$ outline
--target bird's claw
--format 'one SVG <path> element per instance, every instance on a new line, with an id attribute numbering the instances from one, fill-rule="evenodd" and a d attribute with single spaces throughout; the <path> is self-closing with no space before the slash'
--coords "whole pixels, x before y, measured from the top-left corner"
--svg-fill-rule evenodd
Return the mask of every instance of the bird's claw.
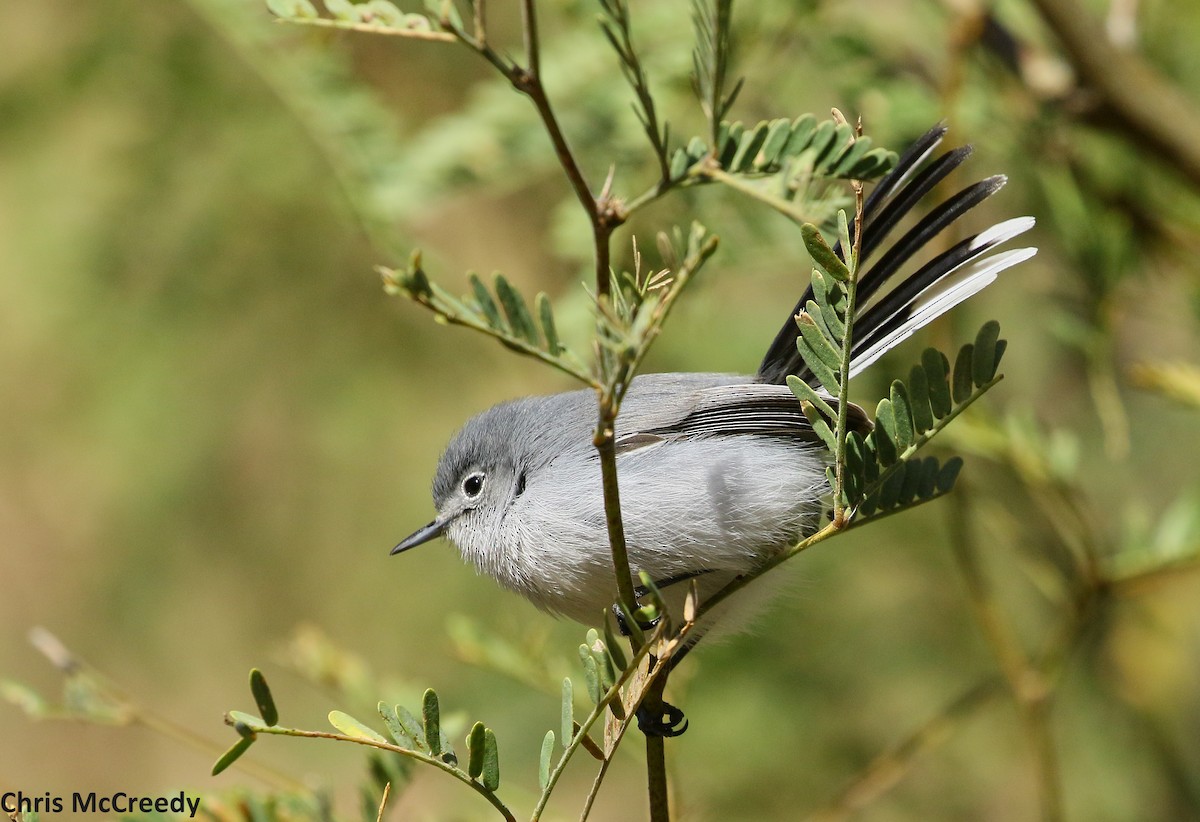
<path id="1" fill-rule="evenodd" d="M 676 737 L 681 735 L 688 729 L 688 721 L 682 710 L 664 701 L 660 703 L 659 710 L 651 711 L 644 705 L 638 709 L 636 715 L 638 727 L 646 736 L 663 738 L 668 737 Z"/>

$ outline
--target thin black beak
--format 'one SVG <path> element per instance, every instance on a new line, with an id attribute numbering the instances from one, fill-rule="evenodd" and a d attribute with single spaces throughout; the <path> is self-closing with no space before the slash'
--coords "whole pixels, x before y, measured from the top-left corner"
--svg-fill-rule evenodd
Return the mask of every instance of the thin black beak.
<path id="1" fill-rule="evenodd" d="M 398 544 L 389 552 L 392 556 L 427 542 L 441 535 L 448 524 L 448 520 L 435 520 L 407 537 Z"/>

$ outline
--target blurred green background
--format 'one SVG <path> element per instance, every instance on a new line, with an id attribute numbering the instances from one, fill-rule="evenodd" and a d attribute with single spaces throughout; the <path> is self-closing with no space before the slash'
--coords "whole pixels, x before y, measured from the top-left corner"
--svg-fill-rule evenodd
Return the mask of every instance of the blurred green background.
<path id="1" fill-rule="evenodd" d="M 161 793 L 272 787 L 244 770 L 208 777 L 216 752 L 233 742 L 221 712 L 250 707 L 245 671 L 264 668 L 288 723 L 320 728 L 330 707 L 370 716 L 376 698 L 437 686 L 445 706 L 497 729 L 510 805 L 530 808 L 541 736 L 558 721 L 556 689 L 582 635 L 475 575 L 445 542 L 390 560 L 387 549 L 432 515 L 428 487 L 440 448 L 467 417 L 504 398 L 570 387 L 560 376 L 471 333 L 435 326 L 423 310 L 383 294 L 374 264 L 398 265 L 419 245 L 434 279 L 460 292 L 466 270 L 503 271 L 529 293 L 545 289 L 585 336 L 588 234 L 531 109 L 472 54 L 453 46 L 279 26 L 255 1 L 44 0 L 5 7 L 0 43 L 0 675 L 53 695 L 61 678 L 25 637 L 41 624 L 125 689 L 133 702 L 215 741 L 201 752 L 146 729 L 29 720 L 17 707 L 0 703 L 0 790 Z M 953 140 L 978 146 L 964 175 L 1010 174 L 1012 184 L 970 223 L 1035 213 L 1040 254 L 924 336 L 948 348 L 994 316 L 1009 340 L 1005 380 L 948 440 L 968 460 L 961 500 L 938 502 L 820 547 L 785 568 L 791 590 L 750 633 L 701 650 L 671 682 L 692 729 L 668 747 L 680 819 L 794 819 L 823 806 L 872 762 L 999 670 L 950 545 L 960 513 L 1006 629 L 1035 658 L 1071 623 L 1075 551 L 1136 582 L 1094 588 L 1048 712 L 1067 817 L 1094 820 L 1200 819 L 1200 574 L 1189 572 L 1200 544 L 1196 371 L 1162 372 L 1161 363 L 1200 363 L 1200 187 L 1138 136 L 1078 77 L 1029 3 L 999 2 L 987 17 L 970 2 L 742 3 L 736 68 L 748 81 L 733 114 L 748 121 L 840 107 L 894 149 L 945 117 Z M 706 188 L 654 207 L 633 226 L 648 250 L 653 232 L 696 216 L 722 237 L 722 248 L 655 348 L 649 370 L 753 370 L 808 271 L 793 227 L 730 193 Z M 947 735 L 878 779 L 855 819 L 1036 819 L 1040 773 L 1021 713 L 1005 692 L 946 722 Z M 616 190 L 633 196 L 654 180 L 625 88 L 586 2 L 544 4 L 546 85 L 592 181 L 617 164 Z M 1096 20 L 1133 13 L 1131 50 L 1200 108 L 1200 6 L 1187 0 L 1088 5 Z M 699 133 L 703 121 L 690 99 L 689 4 L 666 0 L 634 4 L 635 34 L 674 135 Z M 246 758 L 336 790 L 341 810 L 352 815 L 364 760 L 348 746 L 265 739 Z M 392 803 L 395 819 L 486 818 L 487 806 L 440 774 L 421 772 Z M 549 662 L 544 692 L 470 661 L 455 614 Z M 311 654 L 316 630 L 374 670 L 335 694 L 292 672 L 301 626 Z M 635 743 L 602 789 L 594 819 L 629 819 L 644 814 L 644 775 Z M 582 757 L 551 804 L 552 818 L 574 818 L 593 773 Z M 878 396 L 921 350 L 913 342 L 861 380 L 859 397 Z M 494 6 L 494 38 L 520 54 L 515 10 Z M 628 260 L 629 232 L 613 245 Z"/>

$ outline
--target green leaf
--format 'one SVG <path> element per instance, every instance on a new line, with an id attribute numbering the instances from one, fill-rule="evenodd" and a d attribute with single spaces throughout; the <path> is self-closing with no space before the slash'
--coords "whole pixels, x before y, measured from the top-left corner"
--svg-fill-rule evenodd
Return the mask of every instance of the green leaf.
<path id="1" fill-rule="evenodd" d="M 309 0 L 267 0 L 267 6 L 272 13 L 284 19 L 311 19 L 319 16 L 317 9 Z"/>
<path id="2" fill-rule="evenodd" d="M 358 5 L 350 0 L 324 0 L 325 7 L 334 18 L 347 21 L 356 22 L 360 20 Z"/>
<path id="3" fill-rule="evenodd" d="M 600 681 L 601 691 L 606 693 L 615 682 L 615 670 L 611 659 L 604 644 L 600 639 L 599 634 L 595 629 L 589 629 L 587 633 L 587 643 L 590 653 L 596 662 Z"/>
<path id="4" fill-rule="evenodd" d="M 971 343 L 967 343 L 960 349 L 955 362 L 953 377 L 953 399 L 956 404 L 964 403 L 970 398 L 972 391 L 973 363 L 973 352 L 974 348 Z"/>
<path id="5" fill-rule="evenodd" d="M 851 506 L 855 505 L 861 498 L 864 485 L 864 462 L 863 443 L 861 437 L 854 431 L 849 431 L 846 440 L 844 481 L 845 485 L 845 502 Z"/>
<path id="6" fill-rule="evenodd" d="M 543 292 L 539 292 L 534 300 L 538 311 L 543 334 L 545 338 L 547 351 L 553 356 L 557 356 L 564 350 L 557 333 L 550 301 L 547 295 Z"/>
<path id="7" fill-rule="evenodd" d="M 951 395 L 947 378 L 949 369 L 947 360 L 943 354 L 934 348 L 927 348 L 922 355 L 922 366 L 926 373 L 929 390 L 931 409 L 935 418 L 940 419 L 949 414 L 953 406 Z"/>
<path id="8" fill-rule="evenodd" d="M 895 465 L 880 489 L 879 506 L 881 510 L 889 510 L 896 507 L 900 502 L 906 474 L 907 463 L 901 462 Z"/>
<path id="9" fill-rule="evenodd" d="M 10 680 L 0 680 L 0 696 L 6 701 L 16 706 L 31 718 L 42 718 L 51 710 L 44 698 L 33 689 L 23 684 Z"/>
<path id="10" fill-rule="evenodd" d="M 934 420 L 930 403 L 929 381 L 925 369 L 919 365 L 914 365 L 910 371 L 907 387 L 909 396 L 909 409 L 912 415 L 914 427 L 917 433 L 923 433 L 933 428 Z"/>
<path id="11" fill-rule="evenodd" d="M 804 223 L 801 228 L 802 239 L 814 263 L 828 275 L 839 281 L 846 281 L 849 276 L 849 270 L 844 262 L 831 249 L 817 227 L 810 223 Z"/>
<path id="12" fill-rule="evenodd" d="M 845 325 L 846 294 L 842 286 L 835 284 L 833 288 L 837 289 L 836 300 L 830 302 L 820 303 L 821 315 L 830 334 L 831 341 L 840 347 L 844 340 L 846 326 Z"/>
<path id="13" fill-rule="evenodd" d="M 555 742 L 555 735 L 553 730 L 548 730 L 542 742 L 539 758 L 539 788 L 544 791 L 549 782 L 551 763 Z"/>
<path id="14" fill-rule="evenodd" d="M 688 152 L 678 149 L 676 149 L 672 156 L 669 168 L 669 176 L 672 181 L 676 181 L 681 179 L 685 176 L 693 161 Z"/>
<path id="15" fill-rule="evenodd" d="M 744 134 L 739 142 L 739 147 L 733 158 L 729 167 L 730 170 L 744 172 L 752 169 L 759 150 L 767 139 L 768 124 L 764 121 L 757 124 L 753 130 Z"/>
<path id="16" fill-rule="evenodd" d="M 891 400 L 887 398 L 883 398 L 879 402 L 877 406 L 874 423 L 875 423 L 875 431 L 882 430 L 888 435 L 891 442 L 897 446 L 897 451 L 901 447 L 897 441 L 895 416 Z"/>
<path id="17" fill-rule="evenodd" d="M 905 460 L 904 467 L 904 476 L 899 498 L 899 504 L 906 505 L 912 502 L 917 496 L 921 478 L 922 461 L 918 459 Z"/>
<path id="18" fill-rule="evenodd" d="M 638 646 L 645 644 L 645 635 L 640 623 L 636 620 L 635 616 L 627 607 L 624 602 L 618 600 L 615 605 L 621 613 L 626 630 Z"/>
<path id="19" fill-rule="evenodd" d="M 217 776 L 231 765 L 247 751 L 254 742 L 254 737 L 242 737 L 216 761 L 211 772 L 212 776 Z"/>
<path id="20" fill-rule="evenodd" d="M 808 147 L 816 128 L 817 122 L 815 116 L 810 113 L 798 117 L 792 124 L 788 143 L 784 150 L 784 156 L 795 156 Z"/>
<path id="21" fill-rule="evenodd" d="M 416 742 L 401 722 L 395 708 L 382 701 L 378 703 L 377 709 L 394 741 L 401 747 L 411 750 L 418 750 Z"/>
<path id="22" fill-rule="evenodd" d="M 788 387 L 800 402 L 809 402 L 828 419 L 836 420 L 837 414 L 827 400 L 819 394 L 809 385 L 793 375 L 788 375 L 786 379 Z"/>
<path id="23" fill-rule="evenodd" d="M 411 25 L 409 17 L 388 0 L 370 0 L 365 6 L 372 18 L 370 22 L 380 25 L 397 28 L 407 28 Z M 421 15 L 412 15 L 415 19 Z"/>
<path id="24" fill-rule="evenodd" d="M 642 585 L 646 592 L 644 596 L 647 596 L 655 607 L 662 612 L 666 611 L 665 601 L 658 586 L 648 572 L 641 570 L 638 573 L 638 577 Z"/>
<path id="25" fill-rule="evenodd" d="M 866 496 L 859 506 L 858 511 L 861 516 L 868 517 L 872 515 L 878 510 L 879 494 L 879 490 L 877 489 Z"/>
<path id="26" fill-rule="evenodd" d="M 562 688 L 561 719 L 561 729 L 563 743 L 564 747 L 572 740 L 573 736 L 574 717 L 573 684 L 569 677 L 563 679 Z"/>
<path id="27" fill-rule="evenodd" d="M 835 348 L 839 347 L 840 340 L 836 339 L 826 321 L 824 312 L 815 300 L 808 300 L 803 307 L 803 313 L 812 318 L 822 336 L 834 344 Z"/>
<path id="28" fill-rule="evenodd" d="M 847 468 L 844 474 L 843 501 L 848 506 L 852 506 L 858 502 L 861 498 L 864 485 L 862 474 Z"/>
<path id="29" fill-rule="evenodd" d="M 937 477 L 937 490 L 942 493 L 948 493 L 953 487 L 963 464 L 962 458 L 956 456 L 949 459 L 940 470 Z"/>
<path id="30" fill-rule="evenodd" d="M 933 457 L 928 457 L 922 461 L 919 473 L 919 481 L 917 487 L 917 497 L 922 500 L 930 498 L 937 492 L 937 480 L 939 467 L 938 460 Z"/>
<path id="31" fill-rule="evenodd" d="M 398 704 L 393 707 L 403 733 L 414 742 L 414 749 L 427 752 L 429 748 L 425 741 L 422 723 L 404 706 Z"/>
<path id="32" fill-rule="evenodd" d="M 534 346 L 538 345 L 539 340 L 537 331 L 524 299 L 516 289 L 498 272 L 493 279 L 496 293 L 514 336 L 522 339 Z"/>
<path id="33" fill-rule="evenodd" d="M 869 483 L 875 482 L 878 478 L 880 474 L 880 464 L 878 454 L 873 435 L 868 435 L 863 438 L 863 449 L 864 478 Z M 849 435 L 861 436 L 856 432 L 852 431 Z"/>
<path id="34" fill-rule="evenodd" d="M 903 383 L 897 380 L 892 383 L 890 391 L 890 399 L 894 424 L 895 442 L 898 450 L 902 451 L 906 449 L 914 442 L 914 423 L 908 393 Z"/>
<path id="35" fill-rule="evenodd" d="M 832 162 L 831 172 L 833 176 L 850 177 L 862 158 L 871 149 L 871 140 L 866 137 L 854 138 L 850 143 Z"/>
<path id="36" fill-rule="evenodd" d="M 811 402 L 804 399 L 801 403 L 801 409 L 810 423 L 813 430 L 831 452 L 836 452 L 837 446 L 837 439 L 826 419 Z"/>
<path id="37" fill-rule="evenodd" d="M 268 726 L 264 721 L 259 718 L 240 711 L 232 710 L 227 713 L 228 718 L 234 723 L 242 725 L 250 731 L 258 731 L 265 730 Z"/>
<path id="38" fill-rule="evenodd" d="M 788 142 L 791 134 L 791 123 L 785 117 L 771 121 L 766 138 L 760 150 L 762 159 L 759 165 L 763 168 L 776 168 L 781 154 Z"/>
<path id="39" fill-rule="evenodd" d="M 473 779 L 478 779 L 483 772 L 484 752 L 484 744 L 486 728 L 482 722 L 476 722 L 472 727 L 467 736 L 468 758 L 468 775 Z"/>
<path id="40" fill-rule="evenodd" d="M 579 653 L 584 670 L 585 680 L 587 686 L 589 697 L 594 704 L 598 704 L 601 698 L 600 679 L 598 668 L 596 661 L 592 656 L 587 645 L 580 644 Z"/>
<path id="41" fill-rule="evenodd" d="M 850 235 L 849 224 L 849 220 L 845 209 L 839 209 L 837 214 L 838 228 L 838 240 L 843 256 L 849 261 L 853 248 L 853 244 Z"/>
<path id="42" fill-rule="evenodd" d="M 820 159 L 825 154 L 836 138 L 837 125 L 831 120 L 827 120 L 820 123 L 817 127 L 809 142 L 809 148 L 813 151 L 814 168 L 818 167 Z"/>
<path id="43" fill-rule="evenodd" d="M 422 701 L 422 710 L 423 730 L 425 742 L 431 754 L 437 756 L 442 753 L 440 723 L 440 708 L 438 698 L 435 691 L 431 688 L 425 691 Z"/>
<path id="44" fill-rule="evenodd" d="M 604 614 L 603 623 L 607 650 L 612 659 L 613 663 L 619 671 L 624 671 L 628 664 L 627 660 L 621 648 L 621 644 L 612 627 L 611 611 L 607 609 Z"/>
<path id="45" fill-rule="evenodd" d="M 471 286 L 475 302 L 486 319 L 489 326 L 495 329 L 508 331 L 508 328 L 502 318 L 498 307 L 486 287 L 475 273 L 468 273 L 468 279 Z"/>
<path id="46" fill-rule="evenodd" d="M 267 683 L 264 676 L 259 669 L 255 668 L 250 671 L 250 687 L 260 714 L 266 725 L 273 726 L 278 724 L 278 711 Z"/>
<path id="47" fill-rule="evenodd" d="M 895 152 L 882 148 L 874 148 L 868 152 L 846 176 L 858 179 L 873 179 L 891 170 L 897 164 L 898 156 Z"/>
<path id="48" fill-rule="evenodd" d="M 723 139 L 721 143 L 719 162 L 722 167 L 728 169 L 732 168 L 731 163 L 739 147 L 744 129 L 742 122 L 734 122 L 728 126 L 728 131 L 721 135 Z"/>
<path id="49" fill-rule="evenodd" d="M 888 467 L 895 463 L 898 457 L 896 446 L 889 431 L 886 423 L 891 414 L 890 401 L 884 398 L 880 403 L 876 419 L 876 426 L 869 436 L 874 448 L 879 464 L 883 467 Z M 880 412 L 886 415 L 881 425 Z"/>
<path id="50" fill-rule="evenodd" d="M 342 711 L 334 710 L 329 713 L 328 720 L 332 726 L 345 735 L 352 738 L 387 744 L 386 739 L 378 733 L 358 720 Z"/>
<path id="51" fill-rule="evenodd" d="M 996 350 L 1000 329 L 999 323 L 993 320 L 986 323 L 981 327 L 975 339 L 972 366 L 972 379 L 976 387 L 982 387 L 994 377 L 998 363 Z"/>
<path id="52" fill-rule="evenodd" d="M 854 127 L 846 122 L 835 124 L 833 137 L 823 149 L 818 151 L 815 162 L 817 167 L 823 167 L 826 174 L 832 175 L 835 171 L 836 162 L 854 137 Z"/>
<path id="53" fill-rule="evenodd" d="M 847 468 L 857 474 L 862 474 L 865 470 L 866 455 L 865 446 L 862 436 L 858 431 L 852 430 L 847 433 L 846 442 L 846 464 Z"/>
<path id="54" fill-rule="evenodd" d="M 500 779 L 498 745 L 494 732 L 489 727 L 484 733 L 484 752 L 482 778 L 482 784 L 487 790 L 494 792 L 499 789 Z"/>
<path id="55" fill-rule="evenodd" d="M 805 313 L 801 313 L 795 320 L 801 335 L 797 338 L 797 348 L 806 364 L 821 383 L 831 394 L 836 393 L 839 384 L 840 363 L 838 353 L 820 331 L 813 319 Z"/>

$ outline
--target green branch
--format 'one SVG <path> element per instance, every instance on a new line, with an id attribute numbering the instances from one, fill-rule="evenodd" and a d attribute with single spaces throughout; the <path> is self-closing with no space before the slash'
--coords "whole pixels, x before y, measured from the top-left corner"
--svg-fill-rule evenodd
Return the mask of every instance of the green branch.
<path id="1" fill-rule="evenodd" d="M 307 730 L 276 725 L 269 725 L 246 714 L 231 712 L 226 717 L 226 724 L 235 727 L 242 724 L 251 735 L 246 737 L 247 731 L 239 729 L 244 741 L 260 734 L 333 740 L 352 743 L 390 752 L 430 765 L 460 781 L 485 798 L 503 817 L 507 822 L 515 822 L 516 818 L 493 791 L 461 769 L 436 756 L 388 742 L 377 735 L 372 736 L 367 734 L 355 735 L 331 732 Z"/>

